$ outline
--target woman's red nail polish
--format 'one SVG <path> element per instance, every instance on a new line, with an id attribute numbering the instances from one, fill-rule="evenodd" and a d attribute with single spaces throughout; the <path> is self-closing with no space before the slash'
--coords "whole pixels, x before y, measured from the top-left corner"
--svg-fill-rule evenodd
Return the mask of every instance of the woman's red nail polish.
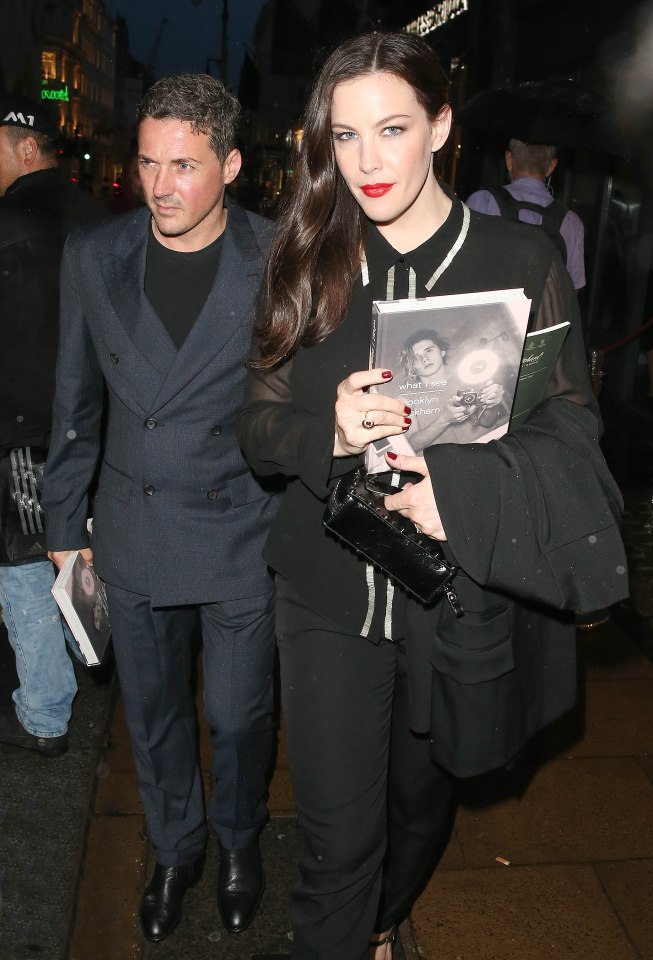
<path id="1" fill-rule="evenodd" d="M 402 432 L 403 430 L 404 432 L 408 430 L 409 428 L 409 426 L 405 426 L 402 428 Z"/>
<path id="2" fill-rule="evenodd" d="M 404 413 L 408 415 L 412 414 L 410 413 L 412 412 L 410 407 L 409 406 L 405 406 L 404 409 Z"/>
<path id="3" fill-rule="evenodd" d="M 388 452 L 386 455 L 389 459 L 394 460 L 398 459 L 397 458 L 397 454 L 393 452 Z"/>
<path id="4" fill-rule="evenodd" d="M 388 379 L 392 378 L 392 372 L 388 370 L 382 372 L 382 375 L 383 379 Z"/>
<path id="5" fill-rule="evenodd" d="M 404 423 L 408 425 L 410 425 L 412 422 L 411 418 L 407 417 L 404 418 Z"/>

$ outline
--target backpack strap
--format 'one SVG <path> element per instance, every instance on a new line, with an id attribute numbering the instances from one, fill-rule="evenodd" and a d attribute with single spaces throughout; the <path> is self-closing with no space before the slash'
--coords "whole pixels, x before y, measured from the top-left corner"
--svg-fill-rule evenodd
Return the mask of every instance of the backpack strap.
<path id="1" fill-rule="evenodd" d="M 560 232 L 561 225 L 568 212 L 568 208 L 560 201 L 555 199 L 548 206 L 514 198 L 504 187 L 499 188 L 488 188 L 488 192 L 492 195 L 498 205 L 500 216 L 520 223 L 519 211 L 523 209 L 533 211 L 541 216 L 542 222 L 536 225 L 548 235 L 558 250 L 565 264 L 567 257 L 567 250 L 565 241 Z"/>

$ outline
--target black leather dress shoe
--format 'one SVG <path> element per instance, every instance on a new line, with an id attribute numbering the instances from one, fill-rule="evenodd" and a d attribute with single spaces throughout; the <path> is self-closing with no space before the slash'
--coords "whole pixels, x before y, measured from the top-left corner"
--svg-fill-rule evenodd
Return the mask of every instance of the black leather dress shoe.
<path id="1" fill-rule="evenodd" d="M 242 932 L 251 924 L 261 900 L 265 884 L 259 845 L 258 841 L 241 850 L 229 850 L 220 845 L 220 856 L 217 895 L 219 914 L 227 930 L 234 933 Z"/>
<path id="2" fill-rule="evenodd" d="M 148 941 L 159 942 L 169 935 L 181 921 L 183 897 L 186 891 L 199 880 L 202 872 L 204 857 L 202 856 L 189 863 L 178 866 L 167 867 L 157 863 L 152 878 L 142 898 L 139 917 L 142 934 Z"/>

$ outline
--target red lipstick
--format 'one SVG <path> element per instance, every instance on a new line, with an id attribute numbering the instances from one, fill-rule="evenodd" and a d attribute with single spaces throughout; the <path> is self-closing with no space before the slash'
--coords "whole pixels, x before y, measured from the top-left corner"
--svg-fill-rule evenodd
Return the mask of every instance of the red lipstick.
<path id="1" fill-rule="evenodd" d="M 391 183 L 378 183 L 376 184 L 371 184 L 363 185 L 361 188 L 365 195 L 372 198 L 376 198 L 384 196 L 392 188 L 393 184 Z"/>

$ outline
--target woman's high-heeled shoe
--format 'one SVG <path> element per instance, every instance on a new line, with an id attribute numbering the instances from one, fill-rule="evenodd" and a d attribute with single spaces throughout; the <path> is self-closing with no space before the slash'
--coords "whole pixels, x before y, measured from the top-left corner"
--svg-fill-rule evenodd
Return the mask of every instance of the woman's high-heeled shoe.
<path id="1" fill-rule="evenodd" d="M 392 946 L 396 942 L 398 930 L 396 925 L 393 925 L 387 933 L 383 934 L 378 934 L 379 939 L 370 939 L 369 944 L 371 951 L 385 945 L 390 945 L 390 954 L 386 954 L 385 960 L 391 960 L 392 954 Z"/>

